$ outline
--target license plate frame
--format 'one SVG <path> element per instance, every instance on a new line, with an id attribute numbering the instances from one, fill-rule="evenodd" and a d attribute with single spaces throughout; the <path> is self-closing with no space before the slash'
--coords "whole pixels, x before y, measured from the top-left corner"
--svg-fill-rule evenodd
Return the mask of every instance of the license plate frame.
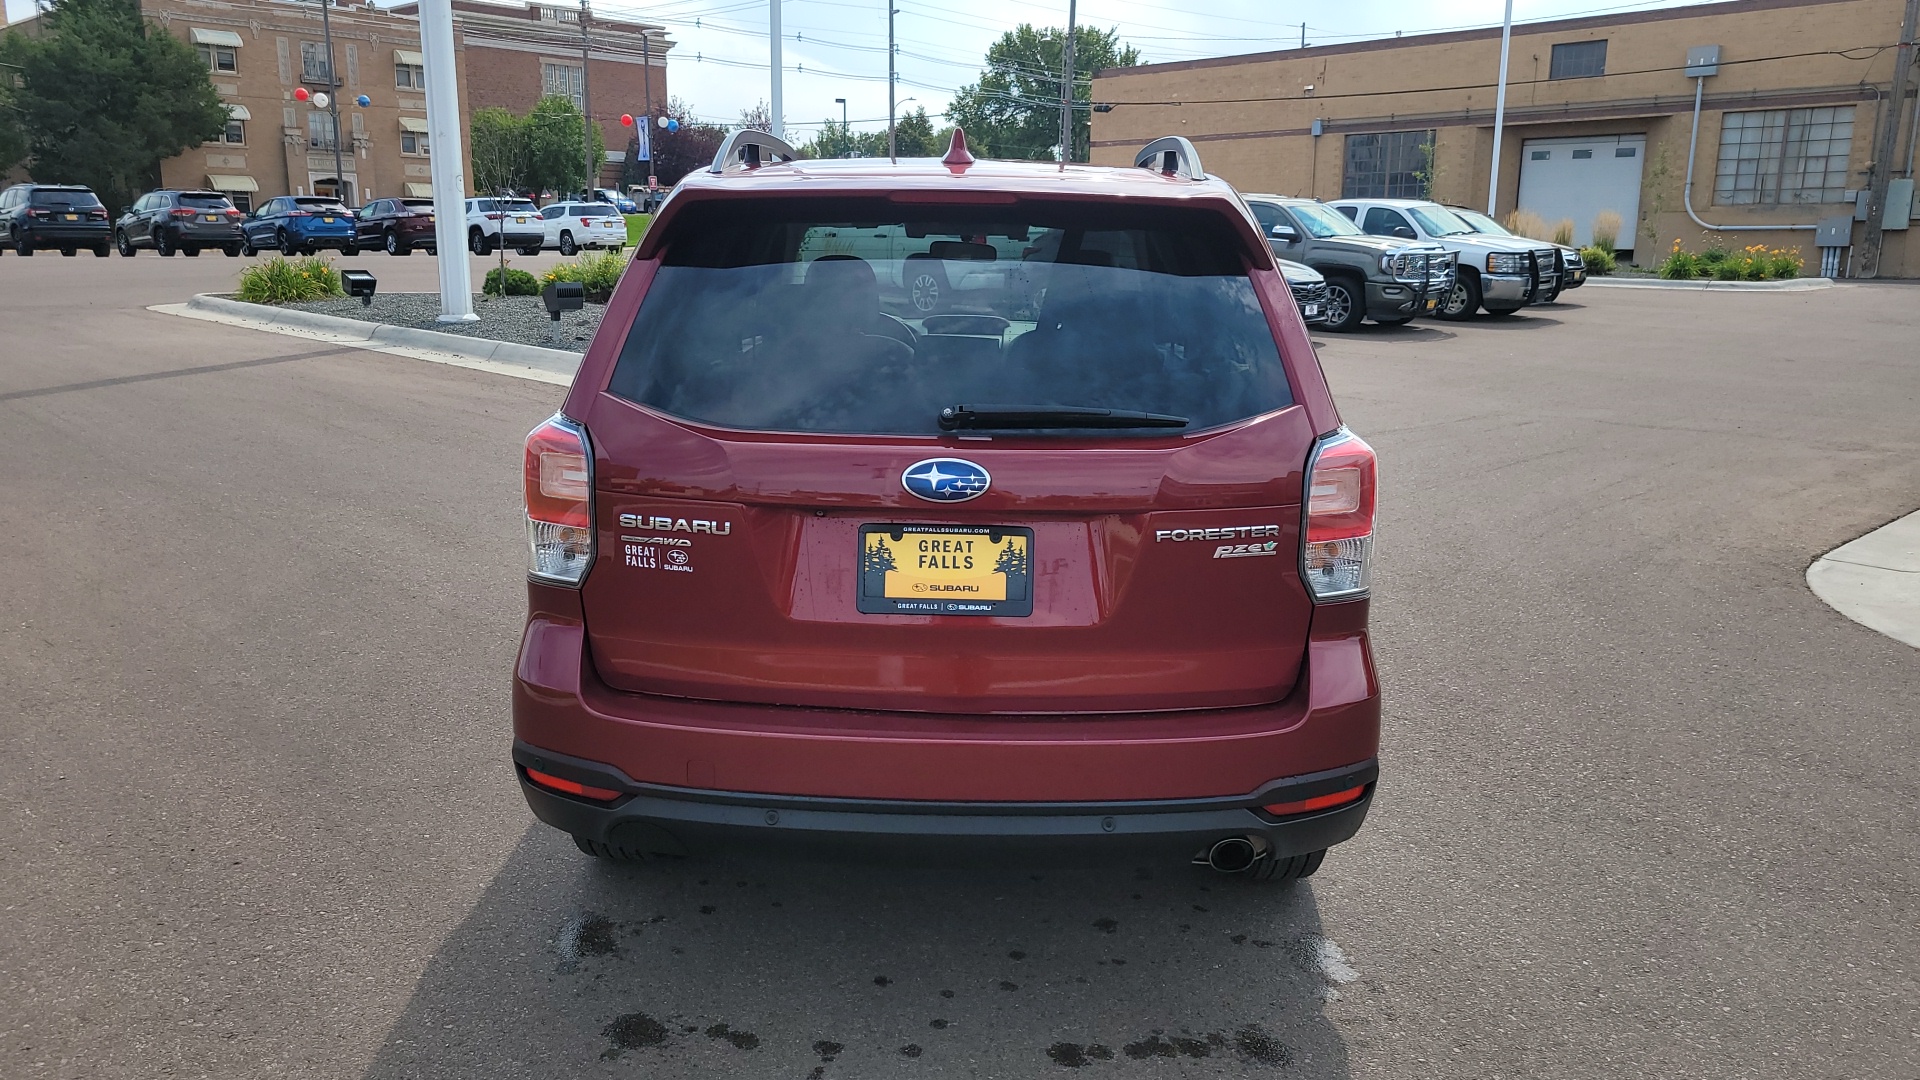
<path id="1" fill-rule="evenodd" d="M 858 529 L 856 593 L 856 609 L 865 614 L 944 615 L 1026 617 L 1033 613 L 1034 532 L 1022 526 L 888 523 L 865 523 Z"/>

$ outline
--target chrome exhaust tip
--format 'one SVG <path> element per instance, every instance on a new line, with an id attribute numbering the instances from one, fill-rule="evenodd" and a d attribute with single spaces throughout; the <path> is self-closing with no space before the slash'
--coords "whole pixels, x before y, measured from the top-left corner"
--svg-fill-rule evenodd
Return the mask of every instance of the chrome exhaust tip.
<path id="1" fill-rule="evenodd" d="M 1215 842 L 1207 851 L 1206 864 L 1215 871 L 1228 874 L 1245 872 L 1255 864 L 1263 853 L 1248 837 L 1230 837 Z"/>

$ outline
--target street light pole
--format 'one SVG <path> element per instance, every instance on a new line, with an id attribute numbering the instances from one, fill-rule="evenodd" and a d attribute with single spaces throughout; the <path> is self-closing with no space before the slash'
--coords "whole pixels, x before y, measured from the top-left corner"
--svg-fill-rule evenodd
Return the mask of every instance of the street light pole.
<path id="1" fill-rule="evenodd" d="M 770 132 L 775 138 L 784 140 L 783 107 L 783 90 L 781 0 L 769 0 L 770 59 L 771 73 L 771 101 Z"/>
<path id="2" fill-rule="evenodd" d="M 848 130 L 848 123 L 847 98 L 835 98 L 835 102 L 841 104 L 843 109 L 842 144 L 842 157 L 850 156 L 850 134 Z"/>
<path id="3" fill-rule="evenodd" d="M 891 7 L 893 0 L 888 0 L 888 49 L 889 59 L 888 82 L 888 150 L 890 162 L 897 164 L 896 102 L 895 98 L 897 82 L 896 67 L 895 20 L 898 10 Z"/>
<path id="4" fill-rule="evenodd" d="M 344 204 L 350 207 L 354 205 L 354 201 L 347 198 L 341 147 L 341 132 L 339 120 L 339 83 L 335 76 L 334 48 L 331 36 L 329 10 L 334 0 L 321 0 L 324 46 L 327 53 L 326 75 L 328 82 L 328 108 L 332 129 L 333 156 L 336 168 L 335 175 L 336 193 Z"/>
<path id="5" fill-rule="evenodd" d="M 1069 0 L 1069 15 L 1064 53 L 1064 66 L 1061 108 L 1061 163 L 1063 168 L 1073 158 L 1072 137 L 1072 113 L 1074 89 L 1075 57 L 1075 35 L 1077 8 L 1077 0 Z"/>
<path id="6" fill-rule="evenodd" d="M 1500 172 L 1505 100 L 1507 88 L 1513 4 L 1511 0 L 1506 0 L 1502 35 L 1492 153 L 1486 214 L 1490 217 L 1496 216 L 1496 205 Z"/>
<path id="7" fill-rule="evenodd" d="M 594 158 L 592 135 L 593 118 L 591 113 L 589 90 L 590 46 L 588 23 L 590 17 L 589 0 L 580 0 L 580 13 L 582 61 L 582 87 L 583 139 L 586 168 L 582 197 L 586 198 L 597 184 L 599 170 Z"/>

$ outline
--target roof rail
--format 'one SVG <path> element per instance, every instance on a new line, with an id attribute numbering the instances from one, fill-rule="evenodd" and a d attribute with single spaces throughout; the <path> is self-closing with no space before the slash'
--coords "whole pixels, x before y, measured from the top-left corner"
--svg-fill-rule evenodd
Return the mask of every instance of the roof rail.
<path id="1" fill-rule="evenodd" d="M 763 150 L 773 156 L 789 161 L 797 160 L 798 154 L 789 144 L 766 132 L 744 127 L 728 136 L 715 154 L 710 170 L 714 174 L 720 174 L 737 164 L 751 169 L 760 167 Z"/>
<path id="2" fill-rule="evenodd" d="M 1143 147 L 1136 155 L 1134 166 L 1155 169 L 1164 175 L 1179 176 L 1193 180 L 1206 180 L 1207 176 L 1203 170 L 1197 150 L 1187 138 L 1178 136 L 1170 136 L 1157 139 Z"/>

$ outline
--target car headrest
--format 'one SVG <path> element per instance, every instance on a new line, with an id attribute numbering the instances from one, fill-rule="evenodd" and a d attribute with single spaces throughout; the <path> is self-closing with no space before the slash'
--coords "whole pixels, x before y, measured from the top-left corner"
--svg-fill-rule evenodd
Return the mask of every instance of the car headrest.
<path id="1" fill-rule="evenodd" d="M 929 253 L 933 258 L 954 261 L 995 261 L 997 257 L 996 249 L 987 244 L 958 241 L 934 241 L 929 246 Z"/>
<path id="2" fill-rule="evenodd" d="M 871 266 L 864 260 L 852 255 L 831 254 L 820 257 L 809 264 L 804 277 L 804 284 L 809 287 L 831 287 L 838 290 L 877 289 L 877 280 Z"/>

